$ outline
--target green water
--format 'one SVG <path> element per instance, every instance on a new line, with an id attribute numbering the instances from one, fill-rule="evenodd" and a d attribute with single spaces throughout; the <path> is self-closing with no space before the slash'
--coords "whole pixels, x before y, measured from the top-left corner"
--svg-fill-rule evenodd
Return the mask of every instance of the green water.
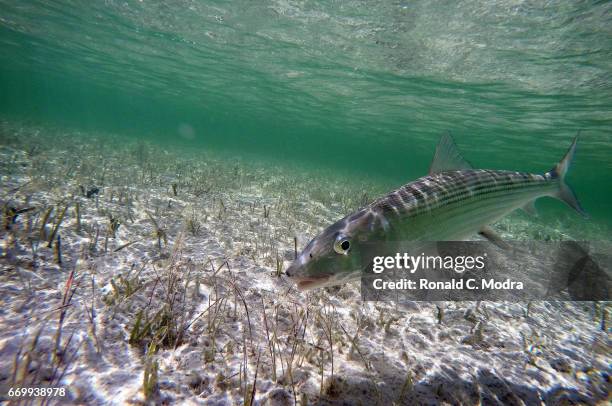
<path id="1" fill-rule="evenodd" d="M 271 162 L 296 161 L 358 178 L 366 174 L 377 179 L 384 188 L 395 186 L 425 174 L 439 134 L 451 130 L 468 159 L 478 167 L 541 172 L 550 168 L 563 154 L 577 130 L 583 130 L 579 150 L 569 180 L 592 218 L 588 224 L 612 225 L 612 3 L 603 1 L 507 1 L 489 2 L 461 1 L 324 2 L 306 1 L 213 1 L 0 1 L 0 118 L 40 124 L 60 125 L 87 132 L 107 132 L 206 149 L 220 149 L 238 155 L 249 153 Z M 555 212 L 573 217 L 559 202 L 546 202 L 545 216 Z"/>

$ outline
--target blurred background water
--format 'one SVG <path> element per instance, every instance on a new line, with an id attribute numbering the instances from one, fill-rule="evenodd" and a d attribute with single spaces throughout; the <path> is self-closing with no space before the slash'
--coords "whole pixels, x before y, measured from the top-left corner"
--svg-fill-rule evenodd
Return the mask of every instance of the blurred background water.
<path id="1" fill-rule="evenodd" d="M 215 148 L 238 154 L 251 153 L 271 162 L 282 160 L 312 165 L 359 179 L 366 174 L 390 188 L 424 175 L 441 132 L 451 131 L 467 158 L 477 167 L 543 172 L 558 161 L 579 129 L 583 135 L 569 180 L 592 218 L 589 223 L 612 225 L 612 2 L 606 1 L 325 1 L 196 1 L 188 0 L 20 1 L 0 0 L 0 117 L 98 132 L 105 131 L 197 148 Z M 557 202 L 546 202 L 544 215 L 570 211 Z"/>

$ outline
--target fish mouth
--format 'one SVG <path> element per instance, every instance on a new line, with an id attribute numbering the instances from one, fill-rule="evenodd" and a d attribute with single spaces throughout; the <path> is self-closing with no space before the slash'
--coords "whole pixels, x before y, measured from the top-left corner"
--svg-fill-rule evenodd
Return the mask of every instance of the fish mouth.
<path id="1" fill-rule="evenodd" d="M 325 276 L 311 277 L 306 277 L 296 278 L 295 280 L 297 284 L 297 288 L 301 291 L 310 290 L 318 287 L 325 286 L 330 278 L 330 275 Z"/>
<path id="2" fill-rule="evenodd" d="M 314 276 L 292 277 L 292 278 L 297 285 L 298 290 L 303 291 L 318 288 L 339 285 L 359 279 L 361 275 L 361 270 L 344 274 L 331 274 L 318 276 Z"/>

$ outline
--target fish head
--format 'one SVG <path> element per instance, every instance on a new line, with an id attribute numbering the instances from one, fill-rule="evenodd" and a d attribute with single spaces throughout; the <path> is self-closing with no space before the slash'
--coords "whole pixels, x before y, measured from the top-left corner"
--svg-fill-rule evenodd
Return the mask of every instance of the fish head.
<path id="1" fill-rule="evenodd" d="M 284 273 L 296 283 L 299 290 L 307 290 L 320 287 L 337 285 L 358 278 L 363 270 L 368 237 L 367 221 L 360 216 L 356 219 L 354 215 L 345 218 L 330 226 L 312 240 L 308 244 Z"/>

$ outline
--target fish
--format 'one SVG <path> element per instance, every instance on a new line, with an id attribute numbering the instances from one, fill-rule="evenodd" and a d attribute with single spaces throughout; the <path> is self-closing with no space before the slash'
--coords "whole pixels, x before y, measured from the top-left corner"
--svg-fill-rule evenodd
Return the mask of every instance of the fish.
<path id="1" fill-rule="evenodd" d="M 393 255 L 416 241 L 460 241 L 478 235 L 503 248 L 507 246 L 502 238 L 489 226 L 519 208 L 535 215 L 534 202 L 541 197 L 548 196 L 561 200 L 581 215 L 587 217 L 573 190 L 565 180 L 576 150 L 578 133 L 563 158 L 550 170 L 542 174 L 502 170 L 476 169 L 463 157 L 450 134 L 444 134 L 440 139 L 427 175 L 408 183 L 339 220 L 325 229 L 308 243 L 284 273 L 302 291 L 328 286 L 340 285 L 359 278 L 371 267 L 375 256 Z"/>

